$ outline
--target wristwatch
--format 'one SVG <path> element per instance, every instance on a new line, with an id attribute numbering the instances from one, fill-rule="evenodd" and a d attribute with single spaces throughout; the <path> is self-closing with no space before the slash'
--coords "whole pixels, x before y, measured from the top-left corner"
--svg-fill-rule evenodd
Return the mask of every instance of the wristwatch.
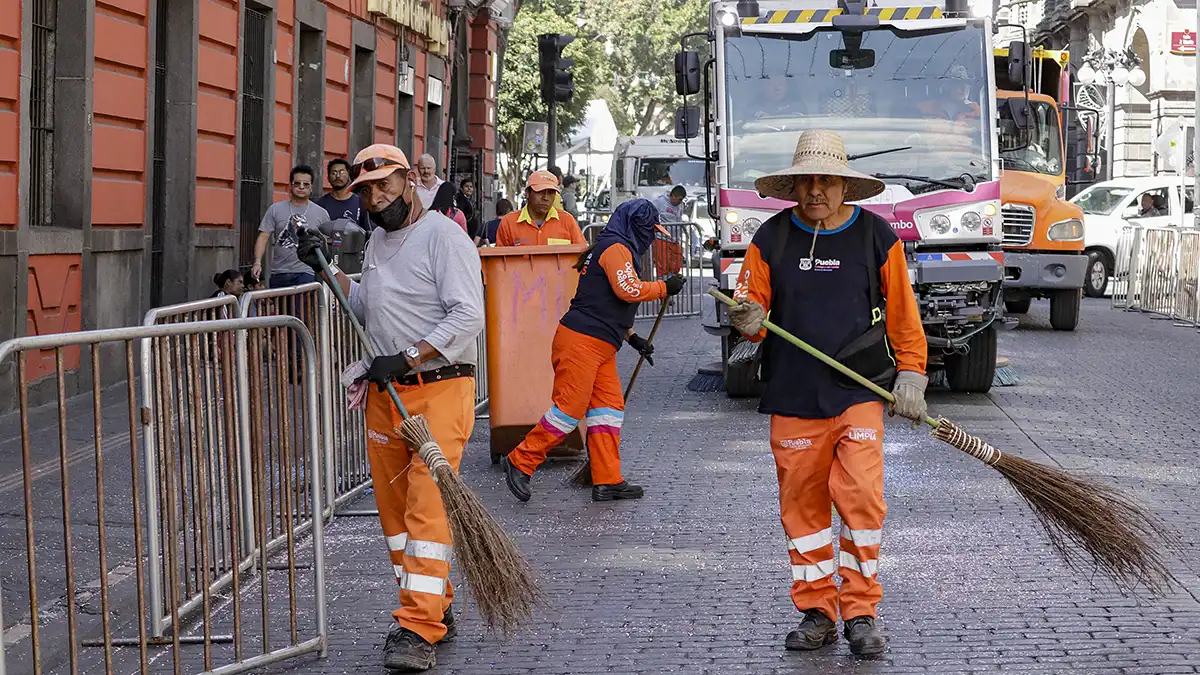
<path id="1" fill-rule="evenodd" d="M 420 363 L 420 350 L 415 346 L 411 346 L 404 351 L 405 356 L 409 359 L 414 367 Z"/>

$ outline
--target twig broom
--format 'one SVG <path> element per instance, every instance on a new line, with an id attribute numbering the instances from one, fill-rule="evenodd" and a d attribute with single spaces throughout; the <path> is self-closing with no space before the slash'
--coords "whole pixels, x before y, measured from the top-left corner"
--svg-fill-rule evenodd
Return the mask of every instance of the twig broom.
<path id="1" fill-rule="evenodd" d="M 1049 467 L 1012 455 L 1002 453 L 981 439 L 970 435 L 960 427 L 946 419 L 926 417 L 924 423 L 932 428 L 934 437 L 996 469 L 1033 510 L 1057 555 L 1071 568 L 1077 571 L 1083 569 L 1089 561 L 1100 572 L 1109 578 L 1124 592 L 1141 584 L 1153 595 L 1162 595 L 1178 582 L 1168 568 L 1162 552 L 1178 540 L 1159 519 L 1113 487 L 1090 481 L 1057 468 Z M 766 319 L 765 328 L 865 387 L 888 402 L 895 402 L 890 393 Z M 709 294 L 730 307 L 738 306 L 739 302 L 711 288 Z"/>
<path id="2" fill-rule="evenodd" d="M 585 457 L 584 463 L 573 473 L 568 482 L 575 485 L 585 487 L 592 486 L 590 457 Z M 671 297 L 665 297 L 662 302 L 654 323 L 647 339 L 647 344 L 652 346 L 655 335 L 671 301 Z M 646 357 L 642 354 L 638 361 L 623 394 L 623 398 L 627 401 L 632 388 L 645 361 Z"/>
<path id="3" fill-rule="evenodd" d="M 513 542 L 445 458 L 423 415 L 410 416 L 390 381 L 386 389 L 402 418 L 401 435 L 429 469 L 441 495 L 451 532 L 456 563 L 473 595 L 479 613 L 489 628 L 508 633 L 532 616 L 534 606 L 541 602 L 542 594 L 529 565 Z M 369 335 L 351 310 L 349 302 L 333 274 L 323 254 L 318 250 L 324 277 L 350 321 L 367 357 L 372 359 L 375 355 Z"/>

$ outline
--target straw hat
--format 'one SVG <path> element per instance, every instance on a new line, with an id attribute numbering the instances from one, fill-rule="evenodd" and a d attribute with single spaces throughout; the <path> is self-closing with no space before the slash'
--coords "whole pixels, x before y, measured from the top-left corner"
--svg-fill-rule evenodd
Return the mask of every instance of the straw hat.
<path id="1" fill-rule="evenodd" d="M 822 130 L 811 130 L 800 134 L 791 167 L 764 176 L 755 180 L 755 186 L 760 195 L 790 201 L 795 201 L 795 177 L 809 175 L 829 175 L 845 177 L 846 182 L 844 202 L 856 202 L 879 194 L 885 190 L 884 182 L 850 168 L 848 164 L 848 157 L 842 137 L 834 132 Z"/>

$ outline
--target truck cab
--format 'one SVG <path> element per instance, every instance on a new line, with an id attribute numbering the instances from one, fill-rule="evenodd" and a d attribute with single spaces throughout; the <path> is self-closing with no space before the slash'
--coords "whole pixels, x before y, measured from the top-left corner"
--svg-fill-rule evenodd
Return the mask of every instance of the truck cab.
<path id="1" fill-rule="evenodd" d="M 1038 48 L 1029 50 L 1022 44 L 1017 48 L 1029 62 L 1028 89 L 1007 77 L 1010 47 L 996 48 L 998 110 L 1000 114 L 1001 180 L 1003 246 L 1005 253 L 1004 305 L 1008 314 L 1026 314 L 1034 298 L 1050 299 L 1050 323 L 1055 330 L 1073 331 L 1078 325 L 1082 292 L 1088 260 L 1084 252 L 1083 211 L 1067 199 L 1068 167 L 1064 129 L 1070 128 L 1063 116 L 1069 115 L 1069 53 Z"/>

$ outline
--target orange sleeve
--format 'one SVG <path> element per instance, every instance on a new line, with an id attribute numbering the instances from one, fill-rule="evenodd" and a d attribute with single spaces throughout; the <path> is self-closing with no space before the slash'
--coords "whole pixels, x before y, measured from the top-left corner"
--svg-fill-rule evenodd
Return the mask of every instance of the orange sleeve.
<path id="1" fill-rule="evenodd" d="M 580 227 L 576 219 L 570 214 L 565 211 L 561 213 L 566 216 L 564 223 L 566 225 L 568 237 L 573 244 L 585 244 L 587 243 Z"/>
<path id="2" fill-rule="evenodd" d="M 769 314 L 771 299 L 771 283 L 769 266 L 762 256 L 757 244 L 752 241 L 743 260 L 734 295 L 737 300 L 758 302 Z M 765 328 L 757 335 L 750 337 L 751 341 L 759 341 L 765 338 L 767 332 Z"/>
<path id="3" fill-rule="evenodd" d="M 911 285 L 902 242 L 897 240 L 889 250 L 887 259 L 880 271 L 881 291 L 887 301 L 886 331 L 897 361 L 897 370 L 908 370 L 924 374 L 926 370 L 928 349 L 918 305 Z"/>
<path id="4" fill-rule="evenodd" d="M 633 259 L 627 247 L 618 243 L 608 247 L 599 258 L 599 263 L 605 271 L 611 286 L 618 297 L 627 303 L 646 302 L 666 297 L 666 286 L 664 281 L 645 282 L 639 279 L 633 265 Z"/>
<path id="5" fill-rule="evenodd" d="M 511 230 L 514 220 L 510 217 L 507 214 L 501 221 L 497 231 L 497 246 L 513 246 L 515 243 Z"/>

